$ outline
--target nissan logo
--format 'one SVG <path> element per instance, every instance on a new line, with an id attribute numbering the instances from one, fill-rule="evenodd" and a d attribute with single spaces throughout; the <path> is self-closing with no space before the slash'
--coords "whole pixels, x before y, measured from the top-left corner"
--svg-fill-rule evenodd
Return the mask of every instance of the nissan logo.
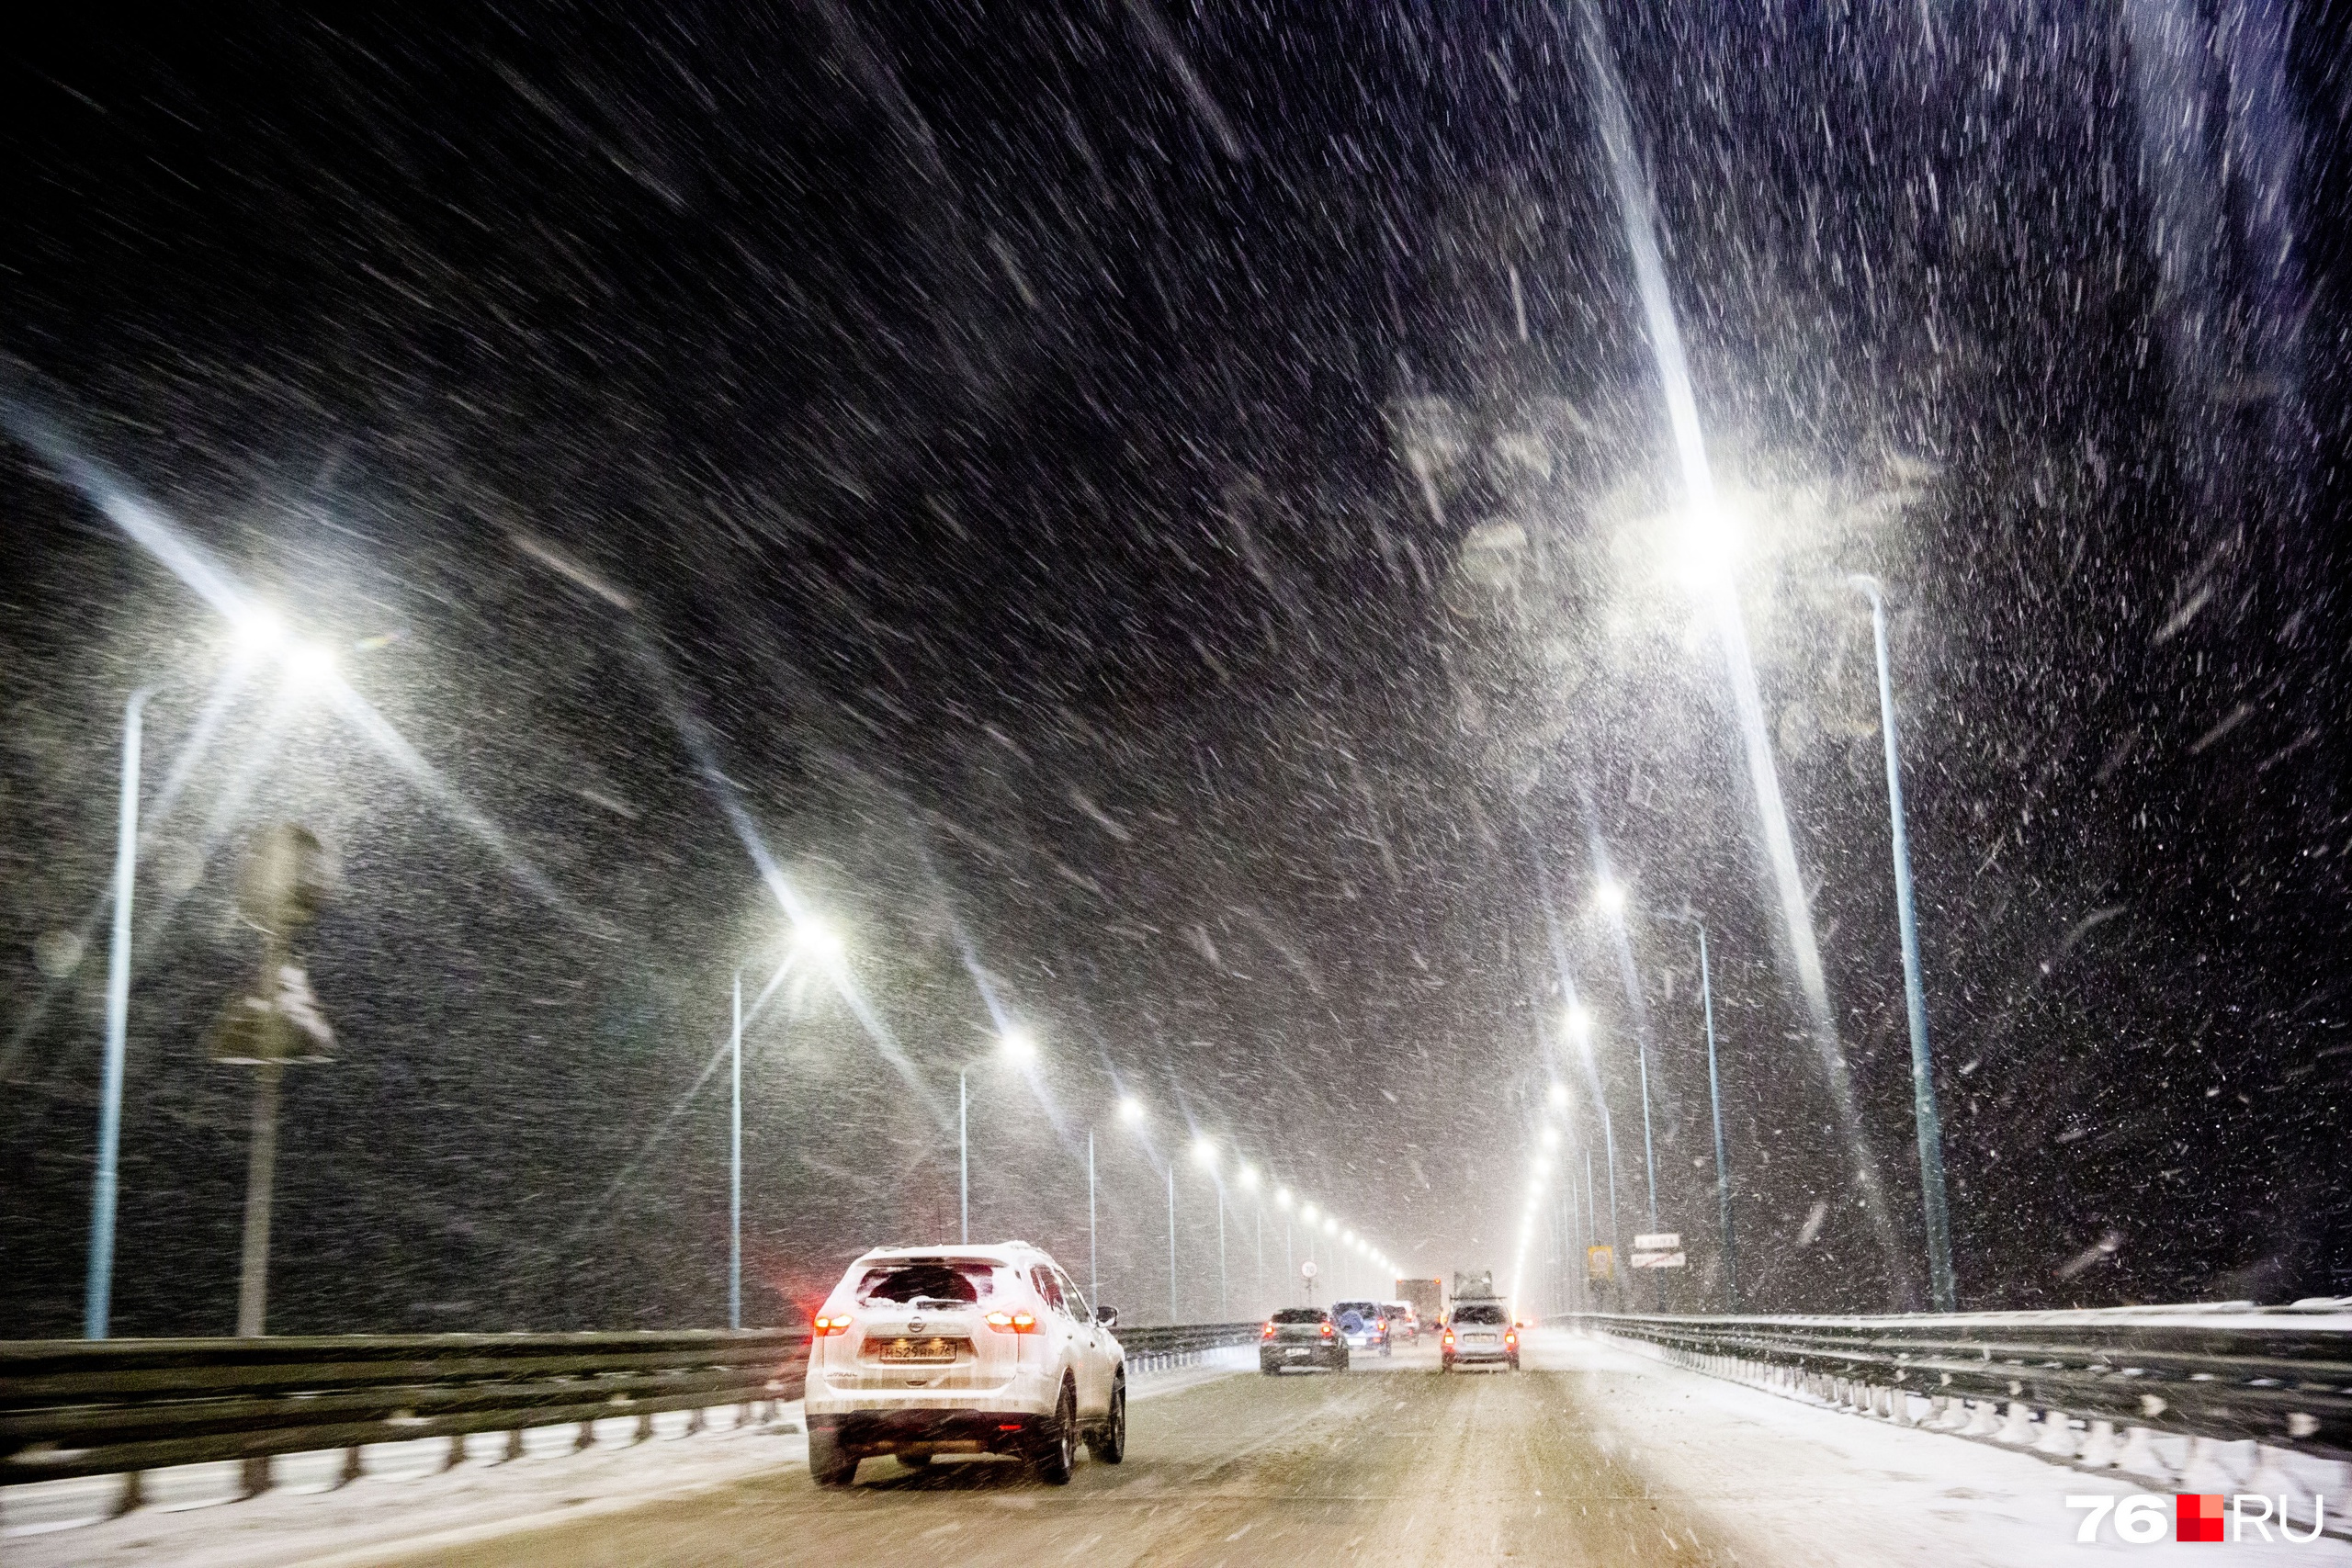
<path id="1" fill-rule="evenodd" d="M 921 1318 L 910 1319 L 908 1325 L 908 1333 L 919 1333 L 922 1331 L 924 1325 Z"/>

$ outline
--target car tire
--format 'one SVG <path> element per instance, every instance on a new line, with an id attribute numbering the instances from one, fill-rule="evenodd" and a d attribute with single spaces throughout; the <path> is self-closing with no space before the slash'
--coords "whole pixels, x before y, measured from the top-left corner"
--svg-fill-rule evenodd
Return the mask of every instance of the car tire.
<path id="1" fill-rule="evenodd" d="M 1057 1397 L 1054 1418 L 1037 1432 L 1037 1445 L 1032 1465 L 1037 1478 L 1048 1485 L 1067 1485 L 1074 1473 L 1078 1438 L 1078 1426 L 1074 1393 L 1066 1380 Z"/>
<path id="2" fill-rule="evenodd" d="M 1123 1462 L 1126 1442 L 1126 1391 L 1123 1375 L 1114 1381 L 1108 1413 L 1104 1421 L 1088 1437 L 1087 1445 L 1091 1459 L 1102 1463 L 1114 1465 Z"/>
<path id="3" fill-rule="evenodd" d="M 1520 1370 L 1520 1359 L 1515 1356 L 1508 1360 L 1508 1370 L 1515 1372 Z"/>
<path id="4" fill-rule="evenodd" d="M 1261 1371 L 1265 1375 L 1272 1376 L 1279 1375 L 1280 1370 L 1279 1366 L 1272 1362 L 1261 1360 Z"/>
<path id="5" fill-rule="evenodd" d="M 1350 1370 L 1350 1357 L 1344 1353 L 1338 1358 L 1335 1366 L 1335 1371 L 1344 1373 Z"/>
<path id="6" fill-rule="evenodd" d="M 808 1466 L 813 1480 L 820 1487 L 847 1487 L 854 1483 L 859 1461 L 858 1456 L 844 1450 L 833 1432 L 810 1430 L 808 1440 Z"/>
<path id="7" fill-rule="evenodd" d="M 1455 1369 L 1455 1359 L 1448 1355 L 1441 1359 L 1441 1373 L 1452 1373 Z"/>

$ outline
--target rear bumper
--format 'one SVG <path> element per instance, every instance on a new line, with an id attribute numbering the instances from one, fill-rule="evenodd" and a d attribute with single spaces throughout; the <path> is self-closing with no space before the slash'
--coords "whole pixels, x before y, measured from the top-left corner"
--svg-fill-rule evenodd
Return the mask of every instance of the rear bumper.
<path id="1" fill-rule="evenodd" d="M 847 1451 L 863 1454 L 910 1452 L 1024 1452 L 1037 1444 L 1039 1431 L 1051 1417 L 1021 1411 L 991 1411 L 956 1409 L 893 1409 L 807 1416 L 810 1434 L 829 1434 Z"/>
<path id="2" fill-rule="evenodd" d="M 1347 1348 L 1336 1340 L 1304 1346 L 1261 1345 L 1259 1352 L 1261 1370 L 1278 1370 L 1284 1367 L 1319 1368 L 1334 1370 L 1346 1362 Z"/>
<path id="3" fill-rule="evenodd" d="M 1027 1369 L 996 1384 L 971 1389 L 931 1388 L 894 1389 L 871 1385 L 837 1386 L 829 1375 L 813 1376 L 806 1382 L 804 1411 L 813 1425 L 817 1420 L 868 1416 L 913 1421 L 934 1415 L 978 1416 L 1008 1411 L 1032 1417 L 1050 1416 L 1059 1393 L 1059 1379 L 1036 1369 Z"/>

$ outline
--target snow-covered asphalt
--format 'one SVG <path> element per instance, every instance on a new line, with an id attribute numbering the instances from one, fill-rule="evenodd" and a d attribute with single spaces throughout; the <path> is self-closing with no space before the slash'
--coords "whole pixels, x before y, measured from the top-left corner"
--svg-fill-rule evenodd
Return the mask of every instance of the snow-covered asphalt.
<path id="1" fill-rule="evenodd" d="M 1540 1331 L 1531 1335 L 1526 1371 L 1438 1375 L 1431 1348 L 1356 1359 L 1350 1374 L 1265 1377 L 1202 1368 L 1139 1380 L 1127 1463 L 1111 1468 L 1084 1459 L 1071 1485 L 1048 1489 L 1002 1461 L 939 1461 L 922 1472 L 872 1459 L 851 1492 L 820 1493 L 808 1479 L 800 1440 L 750 1433 L 355 1486 L 333 1496 L 277 1498 L 11 1540 L 10 1562 L 136 1562 L 601 1568 L 605 1565 L 953 1562 L 957 1564 L 1477 1564 L 2008 1565 L 2084 1562 L 2175 1547 L 2075 1546 L 2065 1495 L 2137 1489 L 2127 1478 L 2092 1476 L 1946 1435 L 1896 1428 L 1666 1366 L 1623 1348 Z M 2230 1545 L 2231 1562 L 2352 1564 L 2352 1549 L 2324 1541 L 2309 1547 Z"/>

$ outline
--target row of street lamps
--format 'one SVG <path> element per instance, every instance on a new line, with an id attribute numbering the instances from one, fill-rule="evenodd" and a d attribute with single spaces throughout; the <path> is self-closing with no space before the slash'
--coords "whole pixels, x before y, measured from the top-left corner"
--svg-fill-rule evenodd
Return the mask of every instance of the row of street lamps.
<path id="1" fill-rule="evenodd" d="M 728 1326 L 741 1327 L 742 1037 L 746 1020 L 742 998 L 742 969 L 733 976 L 730 1011 L 729 1201 Z M 1007 1025 L 998 1035 L 992 1051 L 962 1062 L 957 1070 L 958 1245 L 971 1244 L 970 1132 L 973 1069 L 994 1063 L 1024 1070 L 1034 1069 L 1040 1059 L 1036 1038 L 1026 1029 Z M 1351 1253 L 1364 1265 L 1390 1273 L 1395 1267 L 1387 1257 L 1334 1213 L 1294 1198 L 1289 1187 L 1277 1185 L 1271 1195 L 1284 1218 L 1284 1269 L 1293 1268 L 1294 1220 Z M 1226 1191 L 1218 1143 L 1204 1132 L 1193 1138 L 1191 1155 L 1216 1185 L 1218 1236 L 1219 1316 L 1229 1311 L 1230 1293 L 1226 1224 Z M 784 973 L 803 961 L 836 970 L 845 956 L 841 940 L 823 921 L 805 914 L 797 919 Z M 1095 1129 L 1090 1124 L 1086 1135 L 1090 1298 L 1099 1297 L 1098 1198 Z M 1253 1247 L 1259 1295 L 1264 1292 L 1262 1181 L 1257 1167 L 1243 1159 L 1233 1167 L 1234 1179 L 1253 1199 Z M 1179 1318 L 1175 1159 L 1164 1165 L 1168 1211 L 1170 1321 Z M 1139 1133 L 1149 1116 L 1140 1098 L 1125 1094 L 1114 1103 L 1118 1121 Z"/>
<path id="2" fill-rule="evenodd" d="M 1915 1117 L 1932 1303 L 1939 1313 L 1957 1310 L 1939 1110 L 1934 1087 L 1902 787 L 1883 587 L 1875 578 L 1856 574 L 1849 582 L 1871 603 L 1892 833 L 1892 851 L 1911 1053 Z M 1726 1310 L 1738 1311 L 1737 1256 L 1722 1113 L 1720 1077 L 1707 927 L 1686 908 L 1653 918 L 1690 926 L 1697 933 Z M 1610 1189 L 1612 1277 L 1618 1257 L 1613 1136 L 1606 1093 L 1590 1061 L 1591 1015 L 1572 1000 L 1566 1018 L 1566 1033 L 1582 1051 L 1600 1116 Z M 1659 1230 L 1645 1031 L 1636 1030 L 1650 1230 Z M 1559 1133 L 1547 1122 L 1540 1134 L 1519 1247 L 1522 1269 Z M 1621 884 L 1604 877 L 1594 895 L 1597 908 L 1623 928 L 1630 898 Z M 1554 1083 L 1550 1095 L 1551 1109 L 1566 1111 L 1568 1100 L 1566 1084 Z M 1588 1206 L 1593 1202 L 1588 1153 Z"/>

